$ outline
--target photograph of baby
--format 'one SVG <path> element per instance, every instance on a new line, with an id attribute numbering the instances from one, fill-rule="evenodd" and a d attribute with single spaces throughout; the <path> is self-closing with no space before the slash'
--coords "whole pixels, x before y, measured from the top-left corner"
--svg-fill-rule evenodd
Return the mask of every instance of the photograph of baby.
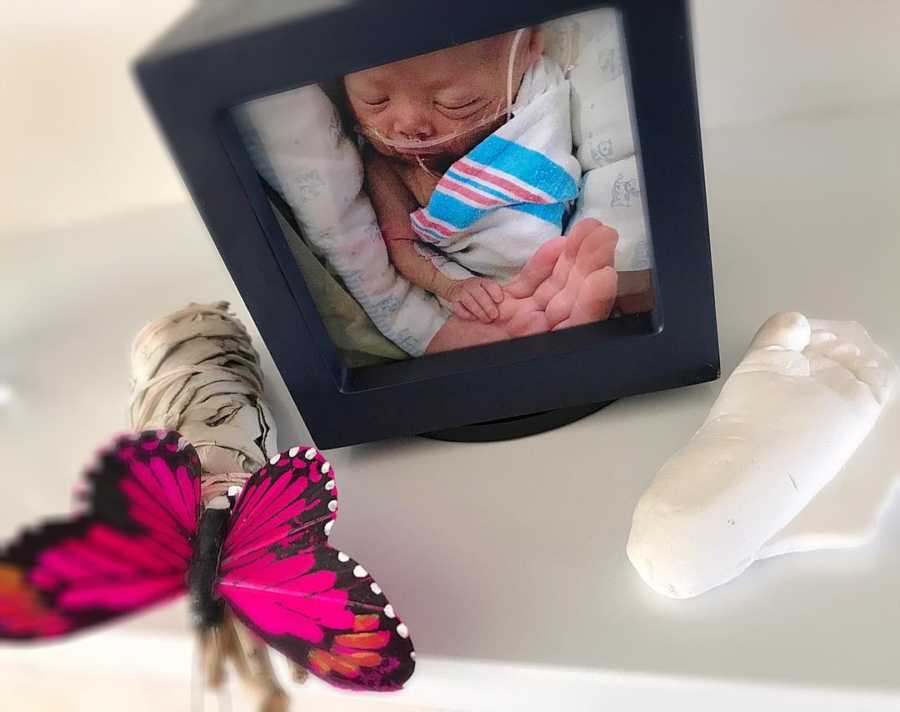
<path id="1" fill-rule="evenodd" d="M 441 352 L 564 329 L 653 309 L 652 260 L 634 144 L 623 51 L 616 12 L 604 8 L 352 73 L 338 79 L 249 102 L 235 110 L 236 121 L 259 176 L 264 180 L 291 249 L 331 337 L 351 366 Z"/>

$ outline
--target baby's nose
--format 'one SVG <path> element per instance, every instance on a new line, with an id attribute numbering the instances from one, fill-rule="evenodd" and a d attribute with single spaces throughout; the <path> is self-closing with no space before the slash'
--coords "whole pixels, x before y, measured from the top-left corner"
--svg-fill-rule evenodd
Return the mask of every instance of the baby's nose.
<path id="1" fill-rule="evenodd" d="M 427 112 L 418 110 L 410 110 L 399 112 L 394 118 L 394 124 L 393 129 L 395 134 L 410 139 L 418 139 L 423 140 L 432 137 L 435 133 L 433 124 L 428 117 Z"/>

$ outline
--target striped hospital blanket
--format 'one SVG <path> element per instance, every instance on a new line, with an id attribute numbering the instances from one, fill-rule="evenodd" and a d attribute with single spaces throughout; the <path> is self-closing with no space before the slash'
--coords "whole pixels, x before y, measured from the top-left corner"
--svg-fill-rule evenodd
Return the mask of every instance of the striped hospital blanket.
<path id="1" fill-rule="evenodd" d="M 492 134 L 468 154 L 451 166 L 439 182 L 427 207 L 414 212 L 411 217 L 413 228 L 424 241 L 439 245 L 468 230 L 489 212 L 505 208 L 529 214 L 553 225 L 556 235 L 560 233 L 567 204 L 578 196 L 578 184 L 565 169 L 542 153 Z"/>

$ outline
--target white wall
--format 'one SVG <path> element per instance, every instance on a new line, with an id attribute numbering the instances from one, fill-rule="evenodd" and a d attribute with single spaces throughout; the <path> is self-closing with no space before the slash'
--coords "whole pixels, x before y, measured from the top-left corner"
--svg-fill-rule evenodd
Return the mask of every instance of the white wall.
<path id="1" fill-rule="evenodd" d="M 190 4 L 188 0 L 157 0 L 134 2 L 127 0 L 0 0 L 0 154 L 3 166 L 0 172 L 0 235 L 11 235 L 27 228 L 97 219 L 105 215 L 153 204 L 187 200 L 187 194 L 143 106 L 130 75 L 129 63 L 133 56 Z"/>
<path id="2" fill-rule="evenodd" d="M 871 104 L 900 103 L 900 0 L 693 0 L 694 41 L 704 127 L 772 120 L 776 118 L 843 113 Z"/>
<path id="3" fill-rule="evenodd" d="M 0 0 L 0 154 L 4 158 L 0 179 L 0 235 L 14 235 L 28 229 L 97 219 L 112 213 L 187 200 L 187 194 L 142 105 L 127 69 L 132 57 L 189 5 L 189 0 L 154 0 L 148 3 L 118 0 Z M 694 0 L 695 42 L 704 126 L 708 128 L 787 117 L 840 112 L 872 104 L 900 102 L 900 0 Z"/>

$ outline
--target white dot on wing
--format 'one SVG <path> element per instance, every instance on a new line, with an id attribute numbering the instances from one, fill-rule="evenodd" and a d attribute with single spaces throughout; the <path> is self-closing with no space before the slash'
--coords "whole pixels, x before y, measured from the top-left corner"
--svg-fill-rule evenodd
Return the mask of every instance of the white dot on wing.
<path id="1" fill-rule="evenodd" d="M 391 604 L 387 604 L 384 608 L 384 613 L 387 618 L 393 619 L 395 616 L 395 612 Z"/>
<path id="2" fill-rule="evenodd" d="M 335 512 L 337 508 L 337 501 L 335 500 L 331 500 L 328 504 L 328 508 L 331 512 Z"/>
<path id="3" fill-rule="evenodd" d="M 271 465 L 275 465 L 279 462 L 280 456 L 280 454 L 275 454 L 270 458 L 269 462 Z"/>
<path id="4" fill-rule="evenodd" d="M 335 484 L 334 480 L 329 480 L 325 485 L 325 490 L 329 491 L 335 488 Z"/>
<path id="5" fill-rule="evenodd" d="M 347 554 L 341 551 L 337 553 L 337 556 L 338 560 L 343 563 L 346 563 L 350 558 Z"/>
<path id="6" fill-rule="evenodd" d="M 411 651 L 410 654 L 410 658 L 414 660 L 415 660 L 416 656 L 415 651 Z"/>
<path id="7" fill-rule="evenodd" d="M 370 589 L 374 594 L 378 595 L 382 593 L 382 589 L 380 587 L 377 583 L 373 581 L 370 585 Z"/>
<path id="8" fill-rule="evenodd" d="M 324 532 L 326 536 L 330 534 L 331 529 L 333 528 L 334 522 L 333 520 L 329 520 L 324 526 Z"/>
<path id="9" fill-rule="evenodd" d="M 288 453 L 290 457 L 294 457 L 298 454 L 299 450 L 299 447 L 294 447 L 290 449 Z"/>
<path id="10" fill-rule="evenodd" d="M 310 448 L 305 452 L 304 456 L 306 460 L 312 460 L 316 457 L 317 451 L 315 448 Z"/>
<path id="11" fill-rule="evenodd" d="M 322 466 L 320 471 L 324 474 L 328 474 L 329 473 L 331 469 L 331 465 L 329 462 L 325 462 Z"/>
<path id="12" fill-rule="evenodd" d="M 408 629 L 406 625 L 401 623 L 397 626 L 396 630 L 399 636 L 404 639 L 408 637 L 409 633 Z"/>
<path id="13" fill-rule="evenodd" d="M 353 570 L 354 577 L 361 578 L 367 576 L 367 572 L 361 565 L 357 565 Z"/>

